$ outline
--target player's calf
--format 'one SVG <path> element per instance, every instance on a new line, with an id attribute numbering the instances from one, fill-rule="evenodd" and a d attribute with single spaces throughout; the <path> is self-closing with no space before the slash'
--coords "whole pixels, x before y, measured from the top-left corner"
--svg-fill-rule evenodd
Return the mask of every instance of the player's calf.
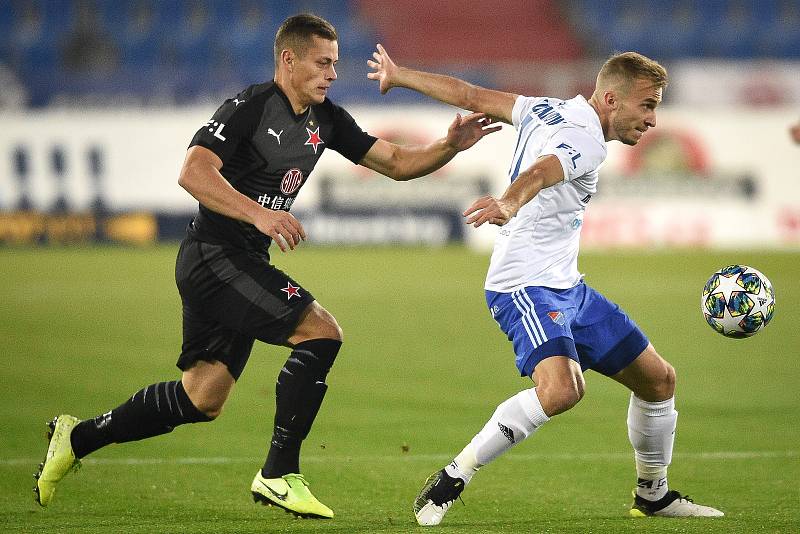
<path id="1" fill-rule="evenodd" d="M 302 441 L 306 438 L 320 409 L 328 388 L 325 380 L 342 345 L 341 341 L 334 339 L 314 339 L 297 344 L 279 373 L 276 383 L 276 407 L 273 434 L 268 455 L 262 470 L 262 475 L 267 478 L 281 477 L 286 474 L 299 472 L 299 453 Z"/>
<path id="2" fill-rule="evenodd" d="M 183 424 L 210 421 L 214 419 L 196 408 L 185 392 L 182 382 L 178 380 L 153 384 L 135 393 L 130 399 L 111 411 L 80 423 L 75 429 L 72 436 L 72 445 L 78 458 L 82 458 L 92 452 L 111 443 L 121 443 L 140 440 L 171 432 L 176 427 Z"/>
<path id="3" fill-rule="evenodd" d="M 213 419 L 193 406 L 180 381 L 153 384 L 137 392 L 127 401 L 116 408 L 95 418 L 83 421 L 68 415 L 57 416 L 49 425 L 48 439 L 49 443 L 47 455 L 35 476 L 37 483 L 35 489 L 37 503 L 45 507 L 51 502 L 57 483 L 74 467 L 80 464 L 79 459 L 109 444 L 139 440 L 167 433 L 182 424 L 209 421 Z"/>

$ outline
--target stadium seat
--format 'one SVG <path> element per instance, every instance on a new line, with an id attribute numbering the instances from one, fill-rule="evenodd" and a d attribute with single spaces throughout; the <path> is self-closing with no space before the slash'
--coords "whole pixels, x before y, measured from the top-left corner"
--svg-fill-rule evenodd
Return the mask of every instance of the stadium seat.
<path id="1" fill-rule="evenodd" d="M 14 4 L 10 10 L 12 14 L 5 21 L 9 24 L 8 33 L 10 38 L 8 49 L 10 63 L 22 71 L 31 71 L 37 69 L 53 69 L 57 68 L 58 49 L 64 36 L 69 29 L 69 18 L 61 18 L 62 13 L 68 17 L 71 13 L 71 4 L 63 0 L 54 0 L 48 3 L 34 2 L 19 2 Z"/>
<path id="2" fill-rule="evenodd" d="M 269 73 L 273 62 L 273 41 L 275 32 L 280 22 L 277 18 L 280 14 L 255 2 L 247 1 L 237 3 L 234 9 L 229 9 L 230 14 L 229 25 L 234 30 L 226 34 L 224 42 L 218 45 L 226 50 L 233 68 L 244 76 L 249 81 L 253 76 L 264 75 L 265 66 L 269 66 Z"/>
<path id="3" fill-rule="evenodd" d="M 462 66 L 473 64 L 494 64 L 504 61 L 559 61 L 576 59 L 582 56 L 581 42 L 564 19 L 557 2 L 549 0 L 513 0 L 478 3 L 465 3 L 460 0 L 444 0 L 434 3 L 423 0 L 410 0 L 400 3 L 389 0 L 358 0 L 355 4 L 362 15 L 362 19 L 374 21 L 376 31 L 398 60 L 415 64 Z M 509 13 L 513 13 L 514 27 L 523 31 L 509 31 Z M 487 39 L 486 35 L 503 35 L 503 39 Z"/>
<path id="4" fill-rule="evenodd" d="M 772 8 L 768 12 L 770 16 L 764 21 L 763 28 L 756 37 L 756 45 L 758 53 L 761 57 L 773 58 L 800 59 L 800 5 L 789 0 L 778 1 L 770 0 L 766 3 Z"/>
<path id="5" fill-rule="evenodd" d="M 468 78 L 484 76 L 483 83 L 498 86 L 503 84 L 485 74 L 485 66 L 524 61 L 567 62 L 587 57 L 601 57 L 618 50 L 636 50 L 664 61 L 695 57 L 742 59 L 762 58 L 800 59 L 800 5 L 796 0 L 722 1 L 692 2 L 688 0 L 577 0 L 567 3 L 554 0 L 487 0 L 481 3 L 445 0 L 432 4 L 424 0 L 397 2 L 390 0 L 86 0 L 99 14 L 98 27 L 104 30 L 118 52 L 119 70 L 66 85 L 85 92 L 140 91 L 142 100 L 176 90 L 180 79 L 190 93 L 202 78 L 204 86 L 240 86 L 267 78 L 272 72 L 272 43 L 279 24 L 288 16 L 307 10 L 330 20 L 340 32 L 340 78 L 332 95 L 353 98 L 379 98 L 360 78 L 363 61 L 370 57 L 376 41 L 385 43 L 398 61 L 418 65 L 441 65 Z M 63 45 L 74 28 L 79 0 L 0 0 L 0 62 L 10 66 L 36 96 L 33 103 L 42 103 L 62 89 L 54 81 L 63 69 Z M 510 33 L 507 12 L 515 12 L 514 25 L 524 30 Z M 504 39 L 485 39 L 486 35 L 503 35 Z M 403 91 L 388 98 L 404 98 Z"/>

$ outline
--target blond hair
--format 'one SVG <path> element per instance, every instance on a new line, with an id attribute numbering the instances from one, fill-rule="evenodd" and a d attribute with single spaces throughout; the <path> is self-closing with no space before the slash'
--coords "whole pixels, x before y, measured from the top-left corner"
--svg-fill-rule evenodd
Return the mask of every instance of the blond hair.
<path id="1" fill-rule="evenodd" d="M 631 87 L 634 80 L 643 79 L 650 80 L 656 88 L 665 88 L 668 83 L 668 77 L 666 69 L 657 62 L 641 54 L 634 52 L 623 52 L 612 56 L 603 65 L 597 77 L 597 87 L 618 86 L 621 90 L 626 91 Z"/>

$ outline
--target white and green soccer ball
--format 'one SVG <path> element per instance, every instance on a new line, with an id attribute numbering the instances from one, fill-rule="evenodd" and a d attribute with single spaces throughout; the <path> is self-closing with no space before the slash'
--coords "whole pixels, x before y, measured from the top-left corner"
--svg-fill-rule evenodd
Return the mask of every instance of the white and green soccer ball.
<path id="1" fill-rule="evenodd" d="M 767 277 L 759 271 L 751 267 L 743 265 L 730 265 L 715 272 L 708 280 L 703 288 L 701 300 L 701 309 L 707 323 L 717 332 L 727 337 L 742 338 L 754 335 L 765 328 L 774 315 L 775 297 L 773 288 Z"/>

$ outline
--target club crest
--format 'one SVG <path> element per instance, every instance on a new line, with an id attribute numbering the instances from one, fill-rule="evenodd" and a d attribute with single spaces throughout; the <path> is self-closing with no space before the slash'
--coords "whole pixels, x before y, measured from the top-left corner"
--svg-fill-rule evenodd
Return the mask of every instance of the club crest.
<path id="1" fill-rule="evenodd" d="M 303 181 L 303 175 L 301 171 L 295 168 L 296 169 L 291 169 L 286 172 L 280 184 L 280 191 L 285 195 L 290 195 L 296 192 L 300 187 Z"/>
<path id="2" fill-rule="evenodd" d="M 564 325 L 565 323 L 565 317 L 563 313 L 559 311 L 554 311 L 552 312 L 548 312 L 548 314 L 547 314 L 553 322 L 559 325 Z"/>

